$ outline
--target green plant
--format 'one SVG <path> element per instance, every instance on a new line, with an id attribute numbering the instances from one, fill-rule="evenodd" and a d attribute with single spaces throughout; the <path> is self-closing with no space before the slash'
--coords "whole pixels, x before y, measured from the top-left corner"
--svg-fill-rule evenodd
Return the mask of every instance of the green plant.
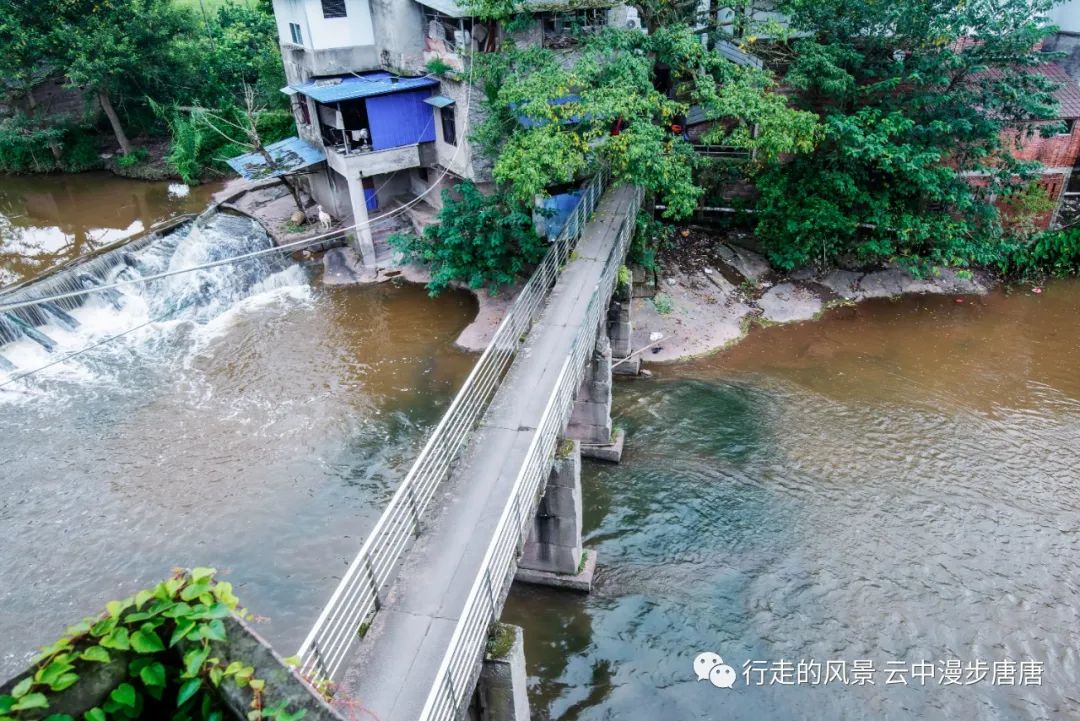
<path id="1" fill-rule="evenodd" d="M 422 236 L 396 234 L 389 239 L 391 245 L 411 260 L 430 264 L 432 278 L 426 287 L 434 297 L 457 279 L 474 289 L 486 287 L 493 293 L 540 260 L 546 249 L 544 241 L 534 232 L 531 214 L 501 195 L 485 195 L 469 180 L 455 186 L 456 197 L 448 191 L 442 191 L 443 206 L 438 215 L 439 223 L 426 227 Z"/>
<path id="2" fill-rule="evenodd" d="M 134 148 L 131 152 L 123 154 L 117 157 L 116 162 L 117 166 L 121 168 L 132 168 L 144 162 L 149 157 L 147 151 L 143 148 Z"/>
<path id="3" fill-rule="evenodd" d="M 267 706 L 263 697 L 265 681 L 254 676 L 254 668 L 236 660 L 227 665 L 214 654 L 215 644 L 227 640 L 224 619 L 240 609 L 230 583 L 215 581 L 213 568 L 195 568 L 189 573 L 180 571 L 156 586 L 119 601 L 108 602 L 105 613 L 70 627 L 58 641 L 41 651 L 28 675 L 18 682 L 9 695 L 0 695 L 0 721 L 18 721 L 45 717 L 60 693 L 79 684 L 96 666 L 121 664 L 126 673 L 101 704 L 84 712 L 85 721 L 97 721 L 170 718 L 174 721 L 220 721 L 226 711 L 217 690 L 226 679 L 251 692 L 250 721 L 296 721 L 304 712 L 289 713 L 284 704 Z M 49 714 L 46 721 L 73 721 L 69 714 Z"/>
<path id="4" fill-rule="evenodd" d="M 661 293 L 657 293 L 652 299 L 653 306 L 658 314 L 665 315 L 672 313 L 674 309 L 673 301 L 667 294 Z"/>
<path id="5" fill-rule="evenodd" d="M 440 76 L 444 75 L 453 70 L 453 67 L 437 56 L 427 62 L 425 67 L 430 74 Z"/>
<path id="6" fill-rule="evenodd" d="M 489 631 L 488 639 L 486 645 L 486 653 L 489 657 L 497 659 L 505 658 L 511 649 L 513 645 L 516 635 L 512 626 L 503 623 L 495 622 Z"/>

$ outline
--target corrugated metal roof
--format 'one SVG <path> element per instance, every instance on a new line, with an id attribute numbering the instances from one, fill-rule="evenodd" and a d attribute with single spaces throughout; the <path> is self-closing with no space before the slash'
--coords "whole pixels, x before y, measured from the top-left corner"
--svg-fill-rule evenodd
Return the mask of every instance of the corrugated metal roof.
<path id="1" fill-rule="evenodd" d="M 585 3 L 576 2 L 572 0 L 524 0 L 521 6 L 530 12 L 571 10 L 588 7 L 612 7 L 619 3 L 615 0 L 595 0 Z M 454 0 L 417 0 L 423 5 L 438 11 L 453 18 L 470 17 L 473 13 L 469 8 Z"/>
<path id="2" fill-rule="evenodd" d="M 762 60 L 756 56 L 742 50 L 730 42 L 721 40 L 716 45 L 716 50 L 728 60 L 738 65 L 762 68 L 764 64 Z"/>
<path id="3" fill-rule="evenodd" d="M 282 175 L 305 168 L 325 160 L 325 155 L 322 150 L 295 136 L 266 146 L 266 149 L 276 164 L 276 168 L 270 170 L 264 156 L 258 152 L 248 153 L 226 161 L 231 168 L 247 180 L 259 180 Z"/>
<path id="4" fill-rule="evenodd" d="M 434 95 L 424 100 L 424 102 L 437 108 L 443 108 L 454 104 L 456 102 L 451 98 L 440 95 Z"/>
<path id="5" fill-rule="evenodd" d="M 429 87 L 438 86 L 439 80 L 428 77 L 418 77 L 412 78 L 395 76 L 387 72 L 376 72 L 362 75 L 309 81 L 300 85 L 292 85 L 288 87 L 321 103 L 334 103 L 354 99 L 388 94 Z"/>
<path id="6" fill-rule="evenodd" d="M 1064 67 L 1058 63 L 1052 61 L 1035 66 L 1016 68 L 1022 72 L 1042 75 L 1060 85 L 1052 94 L 1059 103 L 1059 110 L 1055 119 L 1073 119 L 1080 118 L 1080 87 L 1068 74 Z M 998 79 L 1004 76 L 999 68 L 990 68 L 971 77 L 973 81 L 988 78 Z"/>

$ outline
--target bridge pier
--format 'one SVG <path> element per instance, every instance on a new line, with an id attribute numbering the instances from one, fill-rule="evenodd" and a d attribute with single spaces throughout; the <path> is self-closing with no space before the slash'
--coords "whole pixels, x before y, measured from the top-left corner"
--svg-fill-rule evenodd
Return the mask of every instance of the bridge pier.
<path id="1" fill-rule="evenodd" d="M 565 432 L 566 437 L 581 442 L 581 456 L 598 460 L 618 462 L 621 458 L 625 433 L 613 429 L 611 417 L 612 393 L 612 344 L 606 332 L 607 322 L 605 318 L 597 335 L 593 358 L 586 368 L 583 379 L 576 396 L 569 423 Z"/>
<path id="2" fill-rule="evenodd" d="M 468 721 L 530 721 L 530 709 L 527 692 L 527 680 L 522 627 L 499 623 L 495 625 L 495 636 L 485 656 L 467 716 Z"/>
<path id="3" fill-rule="evenodd" d="M 614 290 L 607 317 L 607 333 L 611 343 L 613 360 L 612 373 L 616 375 L 639 375 L 641 367 L 641 355 L 622 362 L 618 361 L 628 358 L 632 352 L 632 319 L 631 315 L 632 291 L 632 274 L 628 272 L 621 272 Z"/>
<path id="4" fill-rule="evenodd" d="M 553 465 L 519 561 L 515 580 L 527 583 L 572 589 L 587 592 L 591 590 L 592 578 L 595 570 L 596 554 L 582 548 L 582 532 L 581 443 L 564 438 L 559 445 Z"/>

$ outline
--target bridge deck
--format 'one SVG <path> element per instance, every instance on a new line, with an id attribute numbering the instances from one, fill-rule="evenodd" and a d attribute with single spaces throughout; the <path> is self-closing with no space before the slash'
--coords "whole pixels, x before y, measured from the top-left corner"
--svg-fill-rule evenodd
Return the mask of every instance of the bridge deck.
<path id="1" fill-rule="evenodd" d="M 626 186 L 608 191 L 584 231 L 573 256 L 552 291 L 548 304 L 512 365 L 463 458 L 437 495 L 422 535 L 410 549 L 367 634 L 346 664 L 338 693 L 384 721 L 412 721 L 418 718 L 475 580 L 482 572 L 482 562 L 504 508 L 511 503 L 514 482 L 579 327 L 584 323 L 589 302 L 613 247 L 621 224 L 636 195 L 633 188 Z"/>

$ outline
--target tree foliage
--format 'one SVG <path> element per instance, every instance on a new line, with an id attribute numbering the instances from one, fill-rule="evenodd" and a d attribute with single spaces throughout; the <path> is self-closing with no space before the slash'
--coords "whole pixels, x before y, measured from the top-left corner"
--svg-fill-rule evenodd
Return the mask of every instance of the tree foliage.
<path id="1" fill-rule="evenodd" d="M 913 264 L 970 265 L 999 257 L 1004 228 L 992 200 L 1028 184 L 1035 164 L 1018 162 L 1010 154 L 1014 140 L 1054 131 L 1054 82 L 1034 70 L 1048 59 L 1034 48 L 1051 29 L 1042 15 L 1052 6 L 1050 0 L 1004 0 L 993 5 L 950 0 L 877 3 L 842 0 L 789 0 L 786 7 L 795 26 L 814 33 L 793 43 L 786 83 L 797 92 L 800 106 L 821 115 L 823 136 L 813 152 L 767 166 L 755 181 L 761 193 L 758 231 L 779 266 L 792 269 L 815 259 L 824 263 L 849 253 L 864 261 L 901 260 Z"/>
<path id="2" fill-rule="evenodd" d="M 390 238 L 391 244 L 411 260 L 423 262 L 430 265 L 431 279 L 427 286 L 430 293 L 435 296 L 455 281 L 461 281 L 475 290 L 486 286 L 493 293 L 501 286 L 508 284 L 542 258 L 546 250 L 546 244 L 534 231 L 532 217 L 519 206 L 496 195 L 484 195 L 472 182 L 466 181 L 455 186 L 453 194 L 445 190 L 442 194 L 443 205 L 438 216 L 439 222 L 425 228 L 422 236 L 396 235 Z"/>
<path id="3" fill-rule="evenodd" d="M 612 28 L 586 39 L 576 59 L 568 65 L 558 53 L 540 48 L 504 48 L 497 57 L 485 60 L 482 72 L 485 81 L 487 119 L 476 131 L 476 140 L 496 159 L 493 174 L 520 204 L 529 204 L 551 186 L 578 180 L 603 164 L 611 168 L 614 178 L 628 180 L 654 193 L 666 206 L 667 217 L 684 218 L 692 212 L 704 190 L 693 179 L 698 160 L 689 143 L 668 128 L 694 104 L 727 121 L 709 140 L 758 151 L 763 159 L 813 148 L 817 132 L 814 114 L 789 107 L 783 96 L 772 93 L 772 79 L 764 70 L 736 65 L 704 46 L 688 25 L 664 27 L 650 35 Z M 657 67 L 670 68 L 675 98 L 657 89 Z"/>
<path id="4" fill-rule="evenodd" d="M 5 75 L 5 104 L 13 109 L 3 121 L 10 132 L 0 133 L 0 163 L 10 170 L 39 170 L 77 166 L 76 150 L 99 128 L 96 112 L 66 116 L 46 115 L 36 105 L 33 90 L 45 80 L 54 78 L 87 95 L 87 109 L 102 108 L 120 151 L 131 156 L 132 137 L 177 132 L 171 155 L 178 160 L 174 165 L 188 181 L 195 178 L 226 144 L 213 138 L 197 144 L 182 116 L 184 107 L 199 106 L 230 115 L 243 110 L 244 87 L 255 87 L 260 103 L 274 113 L 287 114 L 287 101 L 278 89 L 285 80 L 276 43 L 276 28 L 270 8 L 237 2 L 225 2 L 207 16 L 198 15 L 170 0 L 54 0 L 48 13 L 23 0 L 0 0 L 0 38 L 8 50 L 0 59 L 0 71 Z M 20 148 L 23 138 L 49 136 L 54 159 L 40 152 L 29 158 Z"/>
<path id="5" fill-rule="evenodd" d="M 100 702 L 82 713 L 86 721 L 124 721 L 147 718 L 181 721 L 218 721 L 230 714 L 221 698 L 223 683 L 242 690 L 251 700 L 250 721 L 297 721 L 305 715 L 303 710 L 289 711 L 287 702 L 267 703 L 263 695 L 266 681 L 254 676 L 255 668 L 237 659 L 227 664 L 220 658 L 221 645 L 228 640 L 225 619 L 234 613 L 243 614 L 230 583 L 215 581 L 213 568 L 195 568 L 189 573 L 179 572 L 154 587 L 122 600 L 109 602 L 104 613 L 68 628 L 64 636 L 41 652 L 29 673 L 21 678 L 7 694 L 0 694 L 0 721 L 74 721 L 72 715 L 55 711 L 81 702 L 79 682 L 112 678 L 113 673 L 103 674 L 98 670 L 105 666 L 120 667 L 122 677 Z M 97 691 L 90 691 L 85 699 L 94 699 Z"/>

